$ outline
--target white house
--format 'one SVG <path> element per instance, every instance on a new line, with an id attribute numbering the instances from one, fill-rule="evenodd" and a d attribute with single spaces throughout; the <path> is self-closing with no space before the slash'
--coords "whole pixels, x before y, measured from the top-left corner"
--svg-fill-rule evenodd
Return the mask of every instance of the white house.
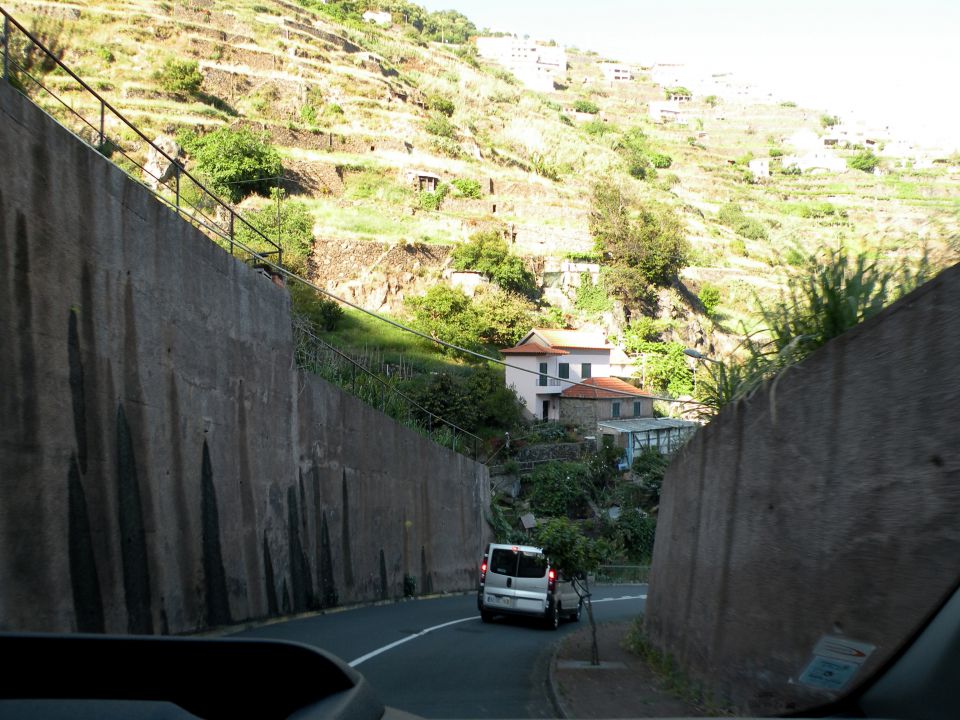
<path id="1" fill-rule="evenodd" d="M 770 158 L 756 158 L 749 161 L 748 166 L 753 175 L 754 179 L 764 179 L 770 177 Z"/>
<path id="2" fill-rule="evenodd" d="M 534 90 L 548 92 L 554 90 L 554 81 L 561 81 L 565 78 L 567 61 L 565 49 L 559 46 L 545 45 L 512 37 L 477 37 L 476 44 L 478 54 L 482 57 L 505 66 L 526 86 Z"/>
<path id="3" fill-rule="evenodd" d="M 392 23 L 392 18 L 391 13 L 386 11 L 378 12 L 368 10 L 362 14 L 362 19 L 367 22 L 371 22 L 383 26 L 390 26 Z"/>
<path id="4" fill-rule="evenodd" d="M 600 68 L 606 80 L 611 83 L 620 82 L 627 82 L 633 79 L 632 69 L 629 66 L 615 63 L 601 63 Z"/>
<path id="5" fill-rule="evenodd" d="M 516 346 L 501 350 L 508 363 L 524 370 L 506 367 L 506 385 L 514 389 L 531 415 L 541 419 L 560 420 L 559 397 L 563 389 L 572 386 L 561 379 L 580 381 L 593 377 L 610 377 L 610 347 L 602 333 L 576 330 L 562 330 L 534 328 Z"/>

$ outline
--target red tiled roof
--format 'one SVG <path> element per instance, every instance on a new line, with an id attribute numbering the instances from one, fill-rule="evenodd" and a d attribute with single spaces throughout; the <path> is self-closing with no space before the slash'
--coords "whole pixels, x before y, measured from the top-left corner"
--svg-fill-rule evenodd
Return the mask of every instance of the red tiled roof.
<path id="1" fill-rule="evenodd" d="M 565 388 L 560 396 L 570 398 L 601 399 L 614 399 L 623 397 L 627 394 L 640 397 L 651 397 L 649 394 L 620 379 L 611 377 L 598 377 L 585 380 L 583 385 L 573 385 Z"/>
<path id="2" fill-rule="evenodd" d="M 524 355 L 565 355 L 569 354 L 567 351 L 555 348 L 548 347 L 536 342 L 529 342 L 517 346 L 500 350 L 501 354 Z"/>

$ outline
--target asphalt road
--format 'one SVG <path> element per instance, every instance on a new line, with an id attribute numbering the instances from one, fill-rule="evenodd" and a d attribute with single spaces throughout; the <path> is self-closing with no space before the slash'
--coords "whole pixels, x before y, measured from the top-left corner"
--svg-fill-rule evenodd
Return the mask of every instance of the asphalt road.
<path id="1" fill-rule="evenodd" d="M 467 595 L 407 601 L 332 613 L 267 625 L 242 632 L 239 636 L 293 640 L 320 647 L 341 657 L 364 674 L 384 703 L 426 718 L 491 718 L 552 717 L 555 713 L 546 693 L 546 666 L 554 643 L 580 625 L 564 622 L 558 631 L 550 631 L 533 622 L 502 618 L 489 625 L 480 622 L 474 593 Z M 619 585 L 594 588 L 594 611 L 597 622 L 628 619 L 643 613 L 647 585 Z M 581 623 L 588 623 L 585 611 Z"/>

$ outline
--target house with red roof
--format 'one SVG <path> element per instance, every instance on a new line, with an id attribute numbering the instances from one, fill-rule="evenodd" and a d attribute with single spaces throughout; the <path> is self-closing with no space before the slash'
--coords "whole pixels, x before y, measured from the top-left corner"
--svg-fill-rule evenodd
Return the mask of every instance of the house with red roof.
<path id="1" fill-rule="evenodd" d="M 513 388 L 524 404 L 531 417 L 566 422 L 580 426 L 585 432 L 596 433 L 598 420 L 618 418 L 653 417 L 652 396 L 611 375 L 611 352 L 616 349 L 609 344 L 602 333 L 592 331 L 533 328 L 516 346 L 500 350 L 508 364 L 506 371 L 506 385 Z"/>

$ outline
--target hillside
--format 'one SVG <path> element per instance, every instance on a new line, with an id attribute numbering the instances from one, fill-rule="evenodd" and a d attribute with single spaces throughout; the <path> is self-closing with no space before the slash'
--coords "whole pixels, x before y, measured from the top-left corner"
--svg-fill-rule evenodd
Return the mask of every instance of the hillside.
<path id="1" fill-rule="evenodd" d="M 740 323 L 755 323 L 756 299 L 776 293 L 786 269 L 822 245 L 874 248 L 891 257 L 916 256 L 926 247 L 938 266 L 960 260 L 960 173 L 956 157 L 933 163 L 882 155 L 880 171 L 777 173 L 780 156 L 804 152 L 792 144 L 800 131 L 824 134 L 820 112 L 783 102 L 759 104 L 732 97 L 694 96 L 683 104 L 683 123 L 652 123 L 647 109 L 666 95 L 647 68 L 634 67 L 630 81 L 606 81 L 601 56 L 568 49 L 566 67 L 552 92 L 532 92 L 500 66 L 479 59 L 474 42 L 438 44 L 395 12 L 391 27 L 334 19 L 324 7 L 279 0 L 120 0 L 93 2 L 13 2 L 6 7 L 63 52 L 63 60 L 151 137 L 243 126 L 266 134 L 281 156 L 287 199 L 304 203 L 315 226 L 309 270 L 316 283 L 369 309 L 403 316 L 404 300 L 449 277 L 450 249 L 481 229 L 500 232 L 548 290 L 543 298 L 559 306 L 571 324 L 602 323 L 615 334 L 626 324 L 619 304 L 606 314 L 573 307 L 584 266 L 563 266 L 565 256 L 588 260 L 595 247 L 589 223 L 597 184 L 622 187 L 638 204 L 663 203 L 677 214 L 691 249 L 675 283 L 660 289 L 642 311 L 666 320 L 662 336 L 727 352 L 736 344 Z M 169 59 L 195 60 L 203 81 L 199 93 L 165 91 L 159 76 Z M 45 78 L 78 107 L 97 113 L 89 98 L 74 95 L 57 70 Z M 437 201 L 419 188 L 416 175 L 434 176 L 451 190 Z M 750 158 L 772 158 L 772 177 L 755 181 L 745 165 Z M 706 285 L 716 289 L 719 301 L 709 318 L 696 298 Z M 631 175 L 629 144 L 636 139 L 645 167 Z M 823 149 L 843 161 L 863 147 Z M 269 201 L 253 194 L 240 206 L 252 210 Z M 647 161 L 655 155 L 668 157 L 655 168 Z M 730 220 L 731 203 L 742 213 Z"/>

